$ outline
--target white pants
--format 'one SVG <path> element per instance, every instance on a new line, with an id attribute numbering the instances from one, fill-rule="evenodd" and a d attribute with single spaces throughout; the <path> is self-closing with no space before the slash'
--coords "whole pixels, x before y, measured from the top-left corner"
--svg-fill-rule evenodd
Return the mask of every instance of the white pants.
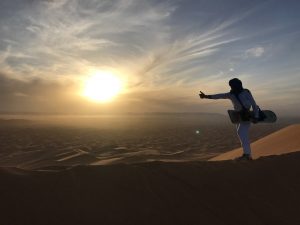
<path id="1" fill-rule="evenodd" d="M 251 155 L 251 150 L 249 138 L 249 134 L 248 136 L 250 125 L 252 124 L 249 122 L 243 122 L 236 125 L 237 133 L 241 143 L 241 145 L 243 149 L 244 154 L 248 154 Z"/>

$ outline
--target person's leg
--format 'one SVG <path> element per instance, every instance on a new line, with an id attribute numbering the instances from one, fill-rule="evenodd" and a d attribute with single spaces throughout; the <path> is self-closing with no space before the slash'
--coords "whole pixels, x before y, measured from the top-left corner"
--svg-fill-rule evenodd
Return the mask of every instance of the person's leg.
<path id="1" fill-rule="evenodd" d="M 241 143 L 241 145 L 243 149 L 244 154 L 251 156 L 251 150 L 249 138 L 248 132 L 249 134 L 249 130 L 251 123 L 247 122 L 243 122 L 239 124 L 237 124 L 237 133 Z"/>

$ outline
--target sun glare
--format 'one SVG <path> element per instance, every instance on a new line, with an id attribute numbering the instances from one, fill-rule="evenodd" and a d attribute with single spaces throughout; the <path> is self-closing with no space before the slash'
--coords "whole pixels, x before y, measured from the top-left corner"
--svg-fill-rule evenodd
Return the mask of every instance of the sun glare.
<path id="1" fill-rule="evenodd" d="M 87 79 L 85 83 L 84 92 L 84 96 L 85 96 L 92 100 L 99 102 L 106 102 L 111 101 L 114 97 L 120 93 L 122 86 L 121 80 L 115 75 L 109 72 L 107 72 L 101 71 L 96 73 Z"/>

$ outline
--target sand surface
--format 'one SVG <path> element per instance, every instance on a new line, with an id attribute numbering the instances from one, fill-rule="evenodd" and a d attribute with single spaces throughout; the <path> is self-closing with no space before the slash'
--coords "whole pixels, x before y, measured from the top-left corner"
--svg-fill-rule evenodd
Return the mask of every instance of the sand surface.
<path id="1" fill-rule="evenodd" d="M 255 159 L 259 157 L 273 155 L 279 155 L 297 151 L 300 151 L 300 124 L 296 124 L 287 127 L 258 140 L 251 144 L 252 152 Z M 233 150 L 220 155 L 211 159 L 212 161 L 221 160 L 228 160 L 236 158 L 242 154 L 242 148 L 237 149 Z"/>
<path id="2" fill-rule="evenodd" d="M 126 125 L 127 121 L 105 120 L 107 124 L 98 121 L 96 126 L 73 126 L 41 124 L 34 124 L 26 120 L 0 121 L 0 224 L 23 225 L 80 225 L 84 224 L 127 225 L 196 225 L 200 224 L 221 225 L 300 225 L 300 195 L 300 152 L 284 154 L 299 149 L 299 125 L 290 126 L 280 130 L 278 126 L 273 128 L 276 132 L 254 143 L 258 148 L 256 156 L 281 154 L 279 156 L 262 157 L 254 161 L 240 162 L 230 160 L 209 162 L 204 160 L 215 154 L 219 154 L 232 146 L 239 144 L 233 127 L 219 118 L 214 118 L 210 123 L 193 119 L 186 121 L 179 117 L 169 120 L 156 118 L 144 120 L 142 124 Z M 260 132 L 264 126 L 257 126 L 253 128 Z M 269 134 L 269 128 L 260 134 Z"/>
<path id="3" fill-rule="evenodd" d="M 103 165 L 122 163 L 133 163 L 153 161 L 180 161 L 205 160 L 241 146 L 235 132 L 235 125 L 230 123 L 227 117 L 219 115 L 201 115 L 173 114 L 173 115 L 127 116 L 74 117 L 53 117 L 49 118 L 37 117 L 30 117 L 26 119 L 18 119 L 0 120 L 0 167 L 16 167 L 26 169 L 34 169 L 47 166 Z M 284 122 L 268 125 L 258 125 L 251 128 L 251 139 L 252 141 L 285 127 Z"/>
<path id="4" fill-rule="evenodd" d="M 285 224 L 294 225 L 300 225 L 299 209 L 300 195 L 300 169 L 299 165 L 300 153 L 291 154 L 260 159 L 250 162 L 223 161 L 219 162 L 188 162 L 176 163 L 156 162 L 99 166 L 79 166 L 71 168 L 63 167 L 44 168 L 37 171 L 27 171 L 10 168 L 1 168 L 0 173 L 0 210 L 1 214 L 0 224 L 27 225 L 52 225 L 81 224 L 130 225 L 136 224 L 151 225 L 185 225 L 189 224 L 232 225 L 281 225 Z"/>

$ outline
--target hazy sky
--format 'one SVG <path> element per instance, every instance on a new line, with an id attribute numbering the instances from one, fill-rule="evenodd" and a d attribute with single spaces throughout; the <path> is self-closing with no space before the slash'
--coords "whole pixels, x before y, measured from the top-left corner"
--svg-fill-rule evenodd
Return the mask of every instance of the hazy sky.
<path id="1" fill-rule="evenodd" d="M 243 81 L 245 87 L 251 90 L 258 104 L 263 108 L 272 109 L 282 115 L 287 114 L 298 115 L 300 108 L 300 1 L 296 0 L 122 0 L 0 0 L 0 91 L 1 111 L 65 112 L 72 113 L 107 112 L 149 112 L 153 111 L 200 112 L 223 112 L 232 105 L 228 100 L 200 100 L 197 94 L 200 89 L 206 93 L 220 93 L 229 91 L 228 80 L 236 76 Z M 126 89 L 111 103 L 101 104 L 89 101 L 81 95 L 83 80 L 96 70 L 113 70 L 126 84 Z"/>

